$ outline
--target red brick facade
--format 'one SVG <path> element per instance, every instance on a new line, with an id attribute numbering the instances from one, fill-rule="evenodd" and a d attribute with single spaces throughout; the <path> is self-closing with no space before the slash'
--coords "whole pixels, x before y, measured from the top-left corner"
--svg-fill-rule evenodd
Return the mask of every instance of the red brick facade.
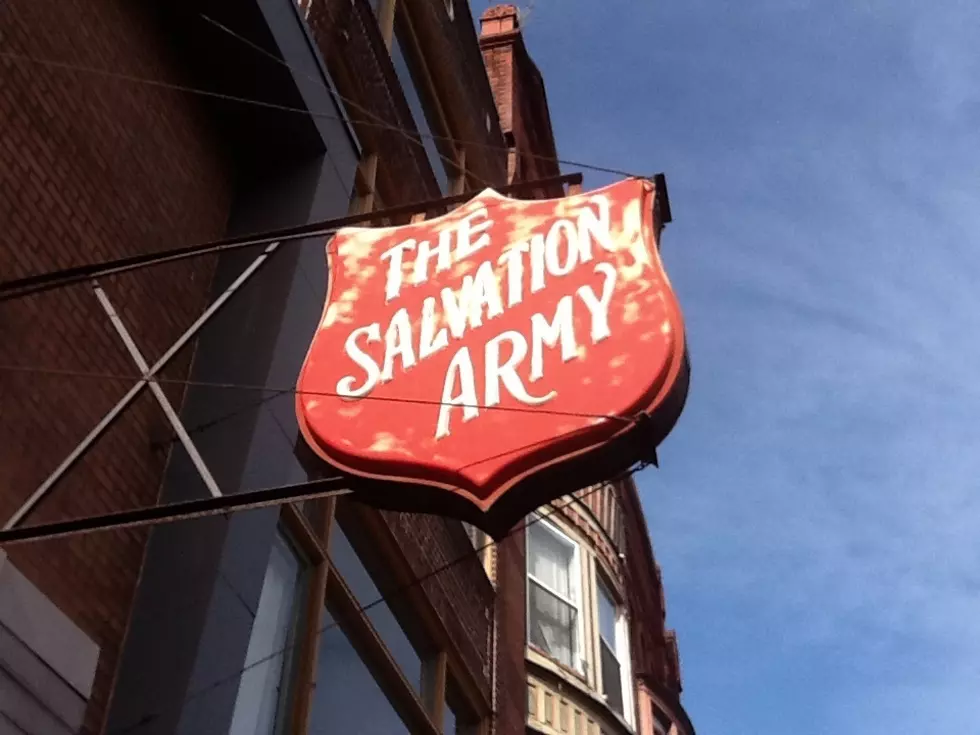
<path id="1" fill-rule="evenodd" d="M 510 181 L 527 181 L 559 175 L 559 167 L 544 85 L 541 75 L 527 51 L 521 34 L 518 9 L 513 5 L 499 5 L 486 10 L 481 17 L 482 31 L 480 41 L 488 74 L 496 101 L 502 128 L 511 150 L 508 163 Z M 559 188 L 543 194 L 550 196 L 563 196 Z"/>
<path id="2" fill-rule="evenodd" d="M 639 622 L 634 628 L 633 645 L 633 657 L 636 676 L 677 695 L 682 691 L 681 677 L 675 633 L 665 627 L 666 613 L 660 568 L 654 558 L 642 508 L 635 485 L 630 481 L 623 485 L 620 495 L 626 527 L 627 553 L 625 567 L 629 606 L 632 619 Z"/>
<path id="3" fill-rule="evenodd" d="M 160 249 L 222 235 L 229 205 L 229 180 L 190 97 L 152 87 L 18 60 L 3 59 L 0 92 L 0 266 L 6 279 L 97 260 Z M 146 534 L 130 531 L 12 547 L 9 559 L 102 647 L 87 723 L 92 732 L 100 729 L 141 564 Z M 0 515 L 6 520 L 128 388 L 131 383 L 43 374 L 4 372 L 0 377 Z M 0 35 L 5 51 L 178 83 L 159 41 L 135 4 L 115 0 L 70 0 L 66 2 L 9 2 L 0 13 Z M 0 362 L 22 366 L 129 375 L 136 371 L 88 286 L 78 286 L 0 305 Z M 122 417 L 41 506 L 32 521 L 93 514 L 155 503 L 167 454 L 152 443 L 168 435 L 162 413 L 148 392 Z M 158 357 L 203 309 L 209 286 L 211 263 L 197 261 L 111 278 L 104 285 L 148 359 Z M 190 358 L 188 350 L 167 370 L 170 377 L 184 377 Z M 172 401 L 179 406 L 181 390 L 168 389 Z"/>

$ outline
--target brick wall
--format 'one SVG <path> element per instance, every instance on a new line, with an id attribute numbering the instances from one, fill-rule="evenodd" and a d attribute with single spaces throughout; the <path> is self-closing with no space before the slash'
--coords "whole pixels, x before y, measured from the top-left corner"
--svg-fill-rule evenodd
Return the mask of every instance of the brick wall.
<path id="1" fill-rule="evenodd" d="M 496 102 L 502 129 L 506 132 L 512 132 L 514 126 L 513 101 L 514 83 L 512 71 L 513 67 L 514 49 L 508 45 L 485 49 L 484 56 L 487 70 Z"/>
<path id="2" fill-rule="evenodd" d="M 223 232 L 230 199 L 230 182 L 193 100 L 182 93 L 0 57 L 0 280 L 72 265 L 149 251 L 216 237 Z M 90 733 L 100 730 L 142 558 L 146 533 L 130 531 L 10 547 L 10 560 L 102 647 L 86 726 Z M 132 383 L 61 375 L 0 372 L 0 522 L 9 517 Z M 15 0 L 0 7 L 0 40 L 4 51 L 180 83 L 140 5 L 116 0 Z M 125 375 L 135 370 L 88 287 L 78 286 L 0 305 L 0 363 Z M 152 442 L 168 436 L 165 420 L 150 394 L 144 393 L 38 509 L 32 523 L 155 503 L 167 454 Z M 212 263 L 199 260 L 107 279 L 103 284 L 150 363 L 161 354 L 205 306 Z M 191 355 L 187 349 L 165 374 L 172 378 L 184 378 Z M 182 392 L 179 385 L 166 390 L 178 407 Z"/>
<path id="3" fill-rule="evenodd" d="M 526 181 L 556 176 L 560 173 L 551 122 L 542 77 L 527 51 L 520 28 L 519 13 L 515 5 L 504 4 L 488 8 L 481 16 L 481 31 L 480 42 L 488 75 L 496 101 L 502 130 L 508 138 L 511 149 L 508 168 L 509 180 L 514 181 Z M 559 187 L 551 191 L 540 191 L 539 195 L 552 197 L 563 196 L 564 192 Z"/>
<path id="4" fill-rule="evenodd" d="M 478 675 L 479 680 L 489 683 L 491 679 L 490 640 L 494 594 L 477 555 L 459 523 L 454 520 L 428 515 L 381 511 L 381 515 L 399 543 L 409 562 L 415 579 L 423 579 L 421 586 L 452 638 L 453 642 L 469 669 Z"/>
<path id="5" fill-rule="evenodd" d="M 620 501 L 623 505 L 623 516 L 625 521 L 627 602 L 633 623 L 631 643 L 635 675 L 676 695 L 680 694 L 682 687 L 679 659 L 675 634 L 666 628 L 665 600 L 660 569 L 655 560 L 642 507 L 635 484 L 630 478 L 621 484 Z"/>

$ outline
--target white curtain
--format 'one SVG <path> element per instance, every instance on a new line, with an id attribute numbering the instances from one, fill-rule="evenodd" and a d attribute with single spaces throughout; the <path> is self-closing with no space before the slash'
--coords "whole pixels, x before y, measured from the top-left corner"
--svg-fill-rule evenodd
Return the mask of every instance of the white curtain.
<path id="1" fill-rule="evenodd" d="M 528 527 L 528 567 L 531 580 L 529 587 L 529 641 L 552 657 L 568 666 L 574 666 L 575 630 L 576 610 L 563 600 L 577 601 L 572 576 L 572 564 L 574 548 L 547 529 L 537 523 Z"/>
<path id="2" fill-rule="evenodd" d="M 296 607 L 297 589 L 300 571 L 299 561 L 286 540 L 277 534 L 270 556 L 254 621 L 245 663 L 246 669 L 241 679 L 229 735 L 271 735 L 275 733 L 276 717 L 281 701 L 281 692 L 284 687 L 285 664 Z"/>
<path id="3" fill-rule="evenodd" d="M 529 526 L 529 571 L 534 578 L 554 592 L 567 599 L 575 601 L 572 596 L 571 572 L 573 548 L 539 523 Z"/>

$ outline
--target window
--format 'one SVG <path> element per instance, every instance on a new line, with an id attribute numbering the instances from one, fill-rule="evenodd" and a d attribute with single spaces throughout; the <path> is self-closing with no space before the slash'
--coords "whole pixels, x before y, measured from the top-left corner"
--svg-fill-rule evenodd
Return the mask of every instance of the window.
<path id="1" fill-rule="evenodd" d="M 622 621 L 614 599 L 601 579 L 597 579 L 600 652 L 600 666 L 602 685 L 602 692 L 606 697 L 607 703 L 612 709 L 620 714 L 624 714 L 624 672 L 619 658 L 624 654 L 621 635 Z"/>
<path id="2" fill-rule="evenodd" d="M 320 636 L 315 689 L 312 699 L 308 732 L 318 735 L 408 735 L 408 729 L 346 635 L 328 612 L 324 609 L 321 627 L 325 630 Z"/>
<path id="3" fill-rule="evenodd" d="M 577 545 L 554 527 L 540 520 L 534 520 L 527 527 L 528 551 L 527 555 L 528 573 L 528 636 L 531 644 L 564 665 L 581 671 L 580 647 L 578 634 L 580 594 L 579 551 Z"/>
<path id="4" fill-rule="evenodd" d="M 438 149 L 426 117 L 424 104 L 417 85 L 417 80 L 403 51 L 409 44 L 403 40 L 404 36 L 399 23 L 397 23 L 391 48 L 391 57 L 395 71 L 421 138 L 421 143 L 441 192 L 445 195 L 449 190 L 449 182 L 444 161 Z"/>
<path id="5" fill-rule="evenodd" d="M 455 713 L 447 703 L 444 709 L 444 715 L 442 731 L 443 735 L 456 735 L 457 731 L 456 726 L 457 722 Z"/>
<path id="6" fill-rule="evenodd" d="M 668 735 L 671 731 L 671 721 L 669 716 L 658 707 L 655 703 L 651 703 L 653 714 L 654 731 L 655 735 Z"/>
<path id="7" fill-rule="evenodd" d="M 391 653 L 396 663 L 417 692 L 421 692 L 422 676 L 422 657 L 413 644 L 392 611 L 387 602 L 378 602 L 382 597 L 381 593 L 340 527 L 335 524 L 330 537 L 330 558 L 361 607 L 372 606 L 364 613 Z"/>
<path id="8" fill-rule="evenodd" d="M 446 677 L 445 704 L 442 727 L 442 735 L 479 735 L 488 731 L 482 725 L 481 719 L 467 703 L 464 698 L 458 684 L 450 674 Z"/>
<path id="9" fill-rule="evenodd" d="M 254 619 L 245 662 L 245 670 L 241 678 L 230 729 L 230 735 L 273 735 L 281 718 L 280 712 L 284 708 L 289 656 L 298 608 L 297 600 L 301 574 L 301 562 L 283 535 L 279 533 L 273 543 Z"/>

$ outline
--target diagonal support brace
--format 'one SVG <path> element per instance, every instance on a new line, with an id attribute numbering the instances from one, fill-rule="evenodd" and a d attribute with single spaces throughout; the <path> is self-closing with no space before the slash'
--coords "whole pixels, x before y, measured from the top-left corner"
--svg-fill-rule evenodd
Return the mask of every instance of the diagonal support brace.
<path id="1" fill-rule="evenodd" d="M 279 242 L 273 242 L 245 269 L 152 366 L 143 371 L 145 377 L 138 381 L 96 425 L 42 483 L 17 511 L 4 524 L 2 530 L 7 531 L 19 525 L 51 491 L 55 486 L 136 398 L 148 383 L 148 378 L 154 376 L 170 362 L 173 358 L 228 301 L 241 287 L 268 259 L 279 248 Z"/>

